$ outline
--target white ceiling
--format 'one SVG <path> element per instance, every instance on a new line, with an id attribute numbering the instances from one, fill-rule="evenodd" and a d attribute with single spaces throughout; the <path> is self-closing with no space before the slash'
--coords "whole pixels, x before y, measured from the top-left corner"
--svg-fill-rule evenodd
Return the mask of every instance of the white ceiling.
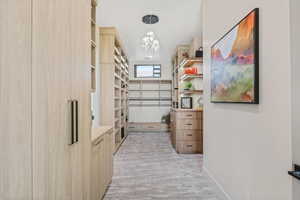
<path id="1" fill-rule="evenodd" d="M 202 28 L 201 21 L 201 0 L 122 0 L 100 0 L 97 12 L 97 22 L 99 26 L 112 26 L 116 27 L 118 31 L 126 52 L 130 61 L 140 61 L 144 60 L 138 54 L 139 43 L 143 35 L 149 30 L 153 30 L 158 37 L 161 46 L 160 53 L 160 62 L 165 63 L 170 61 L 177 45 L 190 43 L 190 42 L 194 36 L 201 37 Z M 148 14 L 153 14 L 159 16 L 160 20 L 157 24 L 149 25 L 142 23 L 142 17 Z"/>

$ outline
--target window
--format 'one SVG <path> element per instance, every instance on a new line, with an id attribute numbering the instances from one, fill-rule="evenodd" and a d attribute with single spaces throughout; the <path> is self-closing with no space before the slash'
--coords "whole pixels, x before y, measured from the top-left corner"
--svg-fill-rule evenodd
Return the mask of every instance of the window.
<path id="1" fill-rule="evenodd" d="M 161 65 L 155 64 L 148 65 L 144 64 L 140 65 L 135 65 L 135 78 L 160 78 L 161 76 Z"/>

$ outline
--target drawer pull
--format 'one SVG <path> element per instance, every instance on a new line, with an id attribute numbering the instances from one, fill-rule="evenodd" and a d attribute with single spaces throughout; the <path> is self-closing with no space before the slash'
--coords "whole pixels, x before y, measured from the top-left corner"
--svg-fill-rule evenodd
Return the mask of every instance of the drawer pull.
<path id="1" fill-rule="evenodd" d="M 192 117 L 193 115 L 192 114 L 188 114 L 188 115 L 185 116 L 187 117 Z"/>
<path id="2" fill-rule="evenodd" d="M 187 145 L 187 147 L 193 147 L 193 145 Z"/>
<path id="3" fill-rule="evenodd" d="M 147 128 L 154 128 L 156 127 L 150 126 Z"/>
<path id="4" fill-rule="evenodd" d="M 187 136 L 193 136 L 193 134 L 187 134 Z"/>
<path id="5" fill-rule="evenodd" d="M 194 124 L 188 123 L 190 124 L 184 124 L 190 126 Z"/>

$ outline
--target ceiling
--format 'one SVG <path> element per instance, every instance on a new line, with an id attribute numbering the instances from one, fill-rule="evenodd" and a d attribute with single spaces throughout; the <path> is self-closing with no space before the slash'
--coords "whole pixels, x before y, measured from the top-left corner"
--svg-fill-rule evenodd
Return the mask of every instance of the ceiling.
<path id="1" fill-rule="evenodd" d="M 144 57 L 139 54 L 140 40 L 147 31 L 151 30 L 155 32 L 160 42 L 160 58 L 155 59 L 162 63 L 170 62 L 171 58 L 175 51 L 176 46 L 180 44 L 188 44 L 194 36 L 201 37 L 202 28 L 201 21 L 201 0 L 153 0 L 149 1 L 145 0 L 100 0 L 97 12 L 97 22 L 99 26 L 113 26 L 117 28 L 125 50 L 130 61 L 143 61 Z M 152 25 L 147 25 L 142 22 L 142 17 L 148 14 L 153 14 L 159 16 L 160 21 L 156 24 Z"/>

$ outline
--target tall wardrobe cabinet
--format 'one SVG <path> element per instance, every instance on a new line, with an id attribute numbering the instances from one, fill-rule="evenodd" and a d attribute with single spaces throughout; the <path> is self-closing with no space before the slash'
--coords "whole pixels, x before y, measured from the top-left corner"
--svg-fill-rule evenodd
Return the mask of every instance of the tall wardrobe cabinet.
<path id="1" fill-rule="evenodd" d="M 0 5 L 0 137 L 0 200 L 84 200 L 89 199 L 89 180 L 90 146 L 91 142 L 90 135 L 91 118 L 90 107 L 90 42 L 91 38 L 90 29 L 90 1 L 84 0 L 1 0 Z"/>

